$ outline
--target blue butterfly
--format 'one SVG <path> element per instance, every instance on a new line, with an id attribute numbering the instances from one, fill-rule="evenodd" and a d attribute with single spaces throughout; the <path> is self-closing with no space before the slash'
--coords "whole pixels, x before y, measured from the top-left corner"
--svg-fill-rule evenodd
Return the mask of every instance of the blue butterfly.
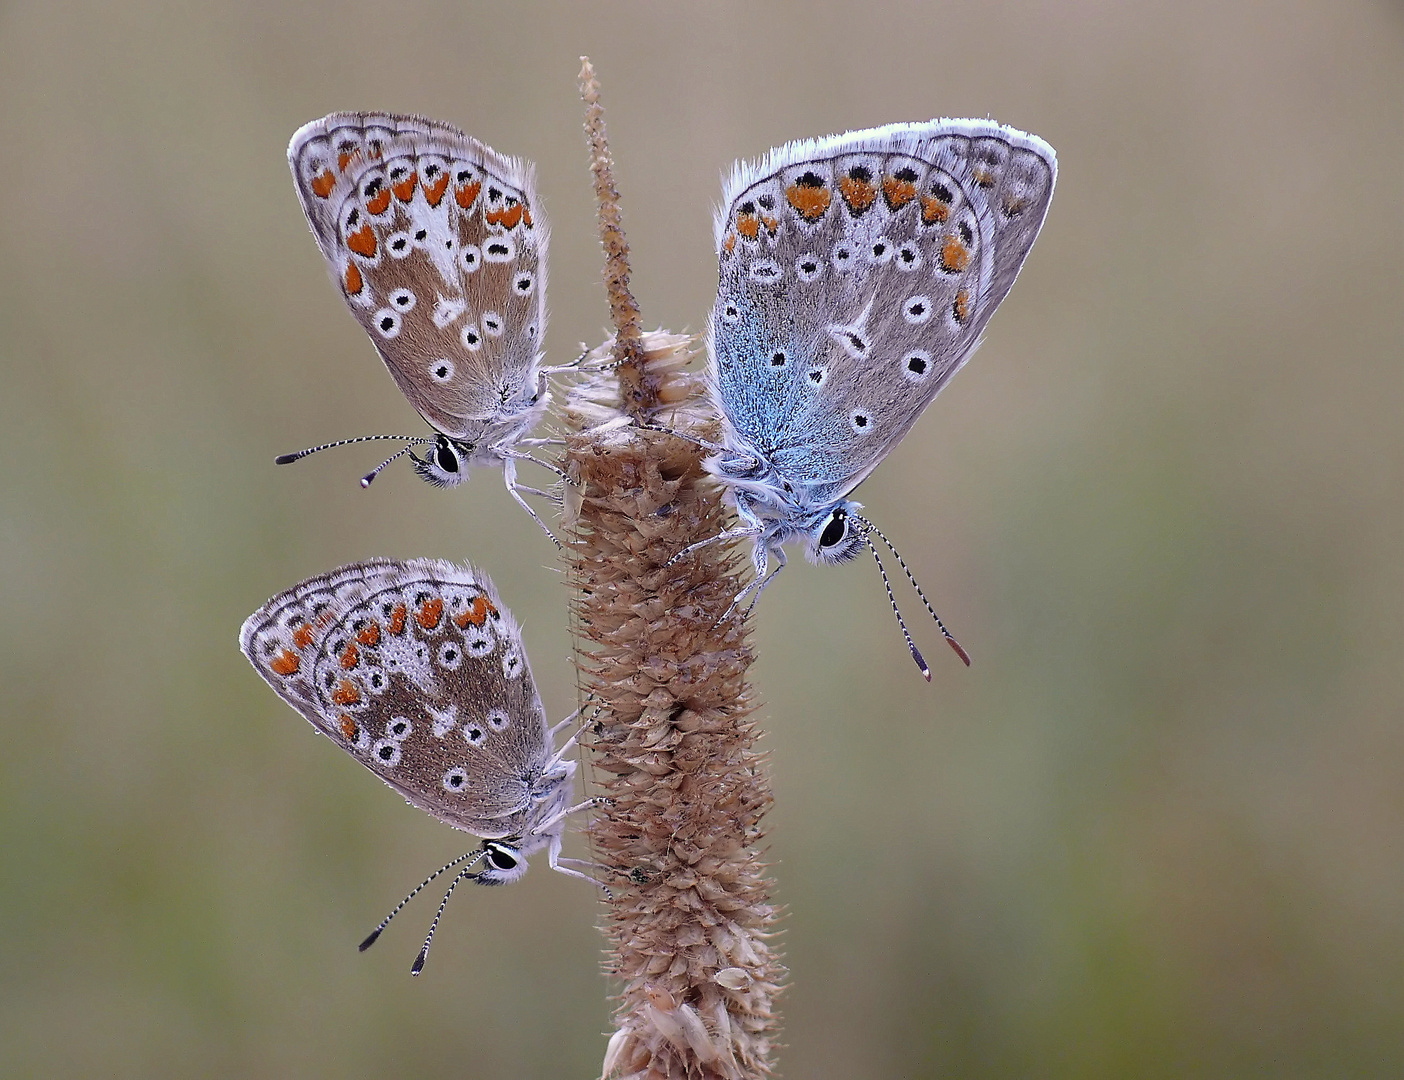
<path id="1" fill-rule="evenodd" d="M 786 563 L 784 546 L 799 540 L 809 561 L 830 564 L 851 560 L 866 548 L 879 557 L 871 533 L 891 545 L 861 514 L 851 495 L 904 436 L 936 395 L 975 351 L 988 320 L 1010 289 L 1042 226 L 1056 182 L 1056 156 L 1038 137 L 986 120 L 941 119 L 925 123 L 897 124 L 784 145 L 754 164 L 738 163 L 726 185 L 715 228 L 719 257 L 719 289 L 708 328 L 710 390 L 722 419 L 722 439 L 704 467 L 726 485 L 741 524 L 709 541 L 751 537 L 756 577 L 736 599 L 761 592 Z M 928 680 L 930 672 L 903 624 L 907 644 Z M 940 630 L 968 665 L 968 657 L 942 625 Z"/>

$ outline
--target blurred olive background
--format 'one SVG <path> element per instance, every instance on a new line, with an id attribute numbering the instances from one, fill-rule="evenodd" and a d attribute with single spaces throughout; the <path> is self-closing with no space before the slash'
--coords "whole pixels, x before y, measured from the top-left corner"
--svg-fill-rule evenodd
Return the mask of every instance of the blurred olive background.
<path id="1" fill-rule="evenodd" d="M 777 795 L 769 836 L 791 975 L 780 1069 L 788 1077 L 1388 1076 L 1404 1071 L 1404 739 L 1400 725 L 1404 498 L 1404 12 L 1397 3 L 634 3 L 181 4 L 134 1 L 0 7 L 0 136 L 3 140 L 0 572 L 5 753 L 0 771 L 0 1073 L 18 1076 L 596 1076 L 609 1023 L 594 896 L 581 883 L 538 869 L 511 891 L 460 890 L 422 979 L 407 974 L 436 901 L 422 898 L 363 956 L 354 946 L 411 885 L 472 842 L 409 808 L 279 702 L 237 653 L 238 625 L 266 596 L 340 563 L 375 555 L 471 558 L 488 568 L 521 619 L 550 713 L 574 707 L 566 601 L 553 550 L 487 471 L 458 491 L 433 491 L 400 466 L 360 490 L 379 448 L 346 449 L 278 470 L 273 454 L 344 435 L 423 430 L 331 286 L 295 200 L 283 153 L 295 127 L 336 108 L 422 111 L 535 162 L 553 226 L 549 357 L 563 362 L 607 322 L 575 81 L 583 52 L 600 70 L 645 323 L 699 331 L 716 286 L 710 222 L 722 170 L 787 139 L 937 115 L 991 116 L 1044 136 L 1059 152 L 1060 182 L 1044 232 L 980 353 L 861 493 L 976 661 L 967 671 L 944 648 L 905 585 L 897 591 L 936 674 L 927 686 L 909 662 L 872 564 L 789 570 L 759 607 L 756 669 Z"/>

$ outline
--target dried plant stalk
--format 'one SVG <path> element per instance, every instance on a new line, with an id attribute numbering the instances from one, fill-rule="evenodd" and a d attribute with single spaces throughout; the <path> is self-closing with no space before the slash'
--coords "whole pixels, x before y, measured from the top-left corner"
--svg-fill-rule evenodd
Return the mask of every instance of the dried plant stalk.
<path id="1" fill-rule="evenodd" d="M 611 368 L 577 385 L 566 404 L 567 444 L 564 463 L 572 484 L 567 515 L 579 668 L 586 688 L 605 707 L 590 745 L 596 777 L 612 801 L 591 826 L 592 844 L 612 890 L 606 932 L 613 950 L 607 968 L 622 986 L 603 1074 L 632 1078 L 753 1078 L 769 1074 L 778 1019 L 773 1006 L 785 972 L 769 941 L 776 915 L 760 852 L 761 818 L 773 799 L 745 675 L 752 660 L 746 623 L 739 615 L 717 624 L 742 585 L 730 546 L 715 544 L 666 566 L 683 547 L 721 532 L 726 517 L 718 487 L 701 471 L 701 450 L 692 442 L 628 422 L 641 416 L 675 430 L 715 434 L 700 377 L 685 372 L 689 339 L 660 332 L 640 336 L 631 363 L 639 377 L 631 393 Z M 596 86 L 590 99 L 592 159 L 607 161 Z M 620 243 L 606 254 L 627 264 L 612 185 L 599 190 Z M 595 352 L 600 361 L 613 356 L 627 325 Z M 627 265 L 608 280 L 627 293 Z"/>
<path id="2" fill-rule="evenodd" d="M 597 79 L 588 57 L 581 57 L 582 65 L 579 80 L 582 98 L 586 107 L 585 131 L 598 212 L 598 226 L 605 257 L 604 276 L 615 334 L 612 352 L 624 407 L 636 418 L 656 404 L 656 391 L 643 360 L 639 309 L 629 287 L 629 250 L 618 205 L 619 196 L 613 177 L 613 160 L 609 149 Z"/>

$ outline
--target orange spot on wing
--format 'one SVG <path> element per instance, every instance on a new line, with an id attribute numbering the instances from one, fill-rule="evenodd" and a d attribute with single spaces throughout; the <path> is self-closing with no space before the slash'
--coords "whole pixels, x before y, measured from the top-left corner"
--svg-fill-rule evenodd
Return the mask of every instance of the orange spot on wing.
<path id="1" fill-rule="evenodd" d="M 359 650 L 354 643 L 348 643 L 339 658 L 340 665 L 343 669 L 348 670 L 354 669 L 359 662 Z"/>
<path id="2" fill-rule="evenodd" d="M 775 235 L 778 229 L 778 221 L 775 217 L 768 215 L 761 215 L 761 222 L 771 236 Z"/>
<path id="3" fill-rule="evenodd" d="M 314 631 L 310 624 L 304 623 L 294 631 L 292 638 L 294 644 L 299 650 L 307 648 L 314 641 Z"/>
<path id="4" fill-rule="evenodd" d="M 390 204 L 391 194 L 388 188 L 381 187 L 372 198 L 366 201 L 365 205 L 368 212 L 374 215 L 383 214 Z"/>
<path id="5" fill-rule="evenodd" d="M 949 205 L 933 196 L 923 195 L 921 199 L 922 211 L 922 219 L 925 224 L 945 223 L 949 215 Z"/>
<path id="6" fill-rule="evenodd" d="M 952 305 L 952 312 L 957 322 L 963 324 L 968 320 L 970 313 L 968 290 L 962 289 L 957 292 Z"/>
<path id="7" fill-rule="evenodd" d="M 431 207 L 437 207 L 447 188 L 449 181 L 449 176 L 447 172 L 441 172 L 433 181 L 423 187 L 426 199 Z"/>
<path id="8" fill-rule="evenodd" d="M 505 229 L 510 230 L 516 227 L 522 219 L 523 209 L 520 203 L 497 210 L 488 210 L 485 215 L 485 221 L 490 225 L 502 225 Z"/>
<path id="9" fill-rule="evenodd" d="M 941 265 L 943 270 L 954 273 L 964 271 L 969 264 L 970 256 L 969 251 L 956 235 L 952 234 L 945 237 L 940 254 Z"/>
<path id="10" fill-rule="evenodd" d="M 361 699 L 360 693 L 354 684 L 348 679 L 343 678 L 331 696 L 332 700 L 335 704 L 344 706 L 358 703 Z"/>
<path id="11" fill-rule="evenodd" d="M 882 191 L 885 199 L 890 209 L 895 210 L 905 205 L 916 197 L 917 190 L 915 182 L 906 180 L 893 176 L 883 178 L 882 185 Z"/>
<path id="12" fill-rule="evenodd" d="M 805 221 L 814 222 L 820 219 L 829 207 L 832 197 L 830 190 L 824 186 L 814 186 L 797 183 L 788 187 L 785 193 L 788 202 Z"/>
<path id="13" fill-rule="evenodd" d="M 470 624 L 481 627 L 485 622 L 490 611 L 494 614 L 496 610 L 484 595 L 475 597 L 470 607 L 465 611 L 454 617 L 453 621 L 462 629 L 466 629 Z"/>
<path id="14" fill-rule="evenodd" d="M 338 167 L 341 172 L 345 172 L 350 165 L 360 159 L 362 152 L 358 149 L 348 151 L 344 150 L 338 155 Z"/>
<path id="15" fill-rule="evenodd" d="M 300 668 L 300 661 L 296 654 L 285 648 L 269 662 L 269 668 L 280 676 L 290 676 L 297 673 Z"/>
<path id="16" fill-rule="evenodd" d="M 722 249 L 728 254 L 733 253 L 736 242 L 736 234 L 733 232 L 728 232 L 725 237 L 722 243 Z"/>
<path id="17" fill-rule="evenodd" d="M 396 197 L 403 202 L 408 202 L 412 198 L 417 179 L 417 172 L 411 171 L 408 176 L 396 183 L 392 184 L 392 189 Z"/>
<path id="18" fill-rule="evenodd" d="M 470 209 L 481 190 L 481 182 L 474 180 L 459 186 L 455 191 L 455 200 L 460 207 L 465 210 Z"/>
<path id="19" fill-rule="evenodd" d="M 522 220 L 527 228 L 533 228 L 533 223 L 529 208 L 523 203 L 523 216 Z"/>
<path id="20" fill-rule="evenodd" d="M 877 185 L 870 181 L 851 175 L 838 179 L 839 191 L 844 201 L 855 216 L 863 213 L 873 204 L 877 195 Z"/>
<path id="21" fill-rule="evenodd" d="M 406 625 L 407 611 L 405 604 L 401 603 L 394 606 L 387 627 L 391 634 L 398 635 L 403 633 Z"/>
<path id="22" fill-rule="evenodd" d="M 431 630 L 438 626 L 442 616 L 444 604 L 442 598 L 435 597 L 424 602 L 415 616 L 416 620 L 423 629 Z"/>
<path id="23" fill-rule="evenodd" d="M 316 196 L 323 199 L 327 198 L 335 186 L 336 180 L 334 175 L 330 170 L 324 169 L 311 179 L 310 184 L 311 189 Z"/>
<path id="24" fill-rule="evenodd" d="M 371 647 L 378 645 L 380 638 L 380 631 L 379 624 L 373 622 L 358 632 L 356 636 L 358 641 L 364 646 Z"/>
<path id="25" fill-rule="evenodd" d="M 360 229 L 348 236 L 346 242 L 348 249 L 357 254 L 367 258 L 373 258 L 377 249 L 377 244 L 374 232 L 369 225 L 363 225 Z"/>
<path id="26" fill-rule="evenodd" d="M 344 284 L 347 294 L 354 296 L 361 292 L 363 285 L 362 275 L 354 262 L 349 262 L 344 275 Z"/>
<path id="27" fill-rule="evenodd" d="M 754 240 L 758 235 L 760 224 L 760 218 L 755 213 L 741 213 L 737 214 L 736 229 L 745 238 Z"/>
<path id="28" fill-rule="evenodd" d="M 994 186 L 996 182 L 997 178 L 993 172 L 982 168 L 977 168 L 973 170 L 972 177 L 977 185 L 986 188 Z"/>
<path id="29" fill-rule="evenodd" d="M 350 742 L 356 742 L 359 736 L 359 728 L 355 721 L 348 715 L 344 713 L 339 715 L 338 720 L 338 725 L 343 736 Z"/>

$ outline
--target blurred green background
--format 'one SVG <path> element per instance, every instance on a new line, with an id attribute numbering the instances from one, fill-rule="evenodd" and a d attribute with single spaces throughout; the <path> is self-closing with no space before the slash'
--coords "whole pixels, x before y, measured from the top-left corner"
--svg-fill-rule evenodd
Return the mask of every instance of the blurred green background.
<path id="1" fill-rule="evenodd" d="M 333 109 L 419 110 L 536 162 L 552 224 L 550 358 L 599 340 L 606 314 L 574 79 L 584 52 L 601 73 L 645 324 L 700 330 L 716 285 L 710 221 L 722 169 L 788 139 L 899 120 L 988 115 L 1042 135 L 1059 151 L 1060 182 L 1044 232 L 980 353 L 861 493 L 976 661 L 968 671 L 944 650 L 909 592 L 899 593 L 936 674 L 928 687 L 912 668 L 871 565 L 791 569 L 759 607 L 756 669 L 777 793 L 770 838 L 792 978 L 780 1070 L 789 1077 L 1395 1076 L 1404 1072 L 1404 559 L 1404 12 L 1397 3 L 720 3 L 193 5 L 133 1 L 0 6 L 0 136 L 3 140 L 0 546 L 4 731 L 13 751 L 0 761 L 0 1071 L 9 1076 L 596 1076 L 609 1017 L 591 890 L 539 867 L 511 891 L 460 891 L 421 980 L 407 974 L 434 904 L 421 900 L 363 957 L 354 946 L 403 892 L 468 841 L 406 806 L 276 699 L 236 651 L 239 622 L 269 595 L 336 564 L 373 555 L 470 557 L 489 569 L 522 621 L 550 713 L 574 707 L 564 589 L 549 545 L 487 472 L 459 491 L 436 492 L 397 467 L 365 493 L 355 479 L 380 457 L 361 447 L 277 470 L 272 455 L 336 436 L 422 429 L 330 285 L 295 199 L 283 151 L 294 128 Z"/>

